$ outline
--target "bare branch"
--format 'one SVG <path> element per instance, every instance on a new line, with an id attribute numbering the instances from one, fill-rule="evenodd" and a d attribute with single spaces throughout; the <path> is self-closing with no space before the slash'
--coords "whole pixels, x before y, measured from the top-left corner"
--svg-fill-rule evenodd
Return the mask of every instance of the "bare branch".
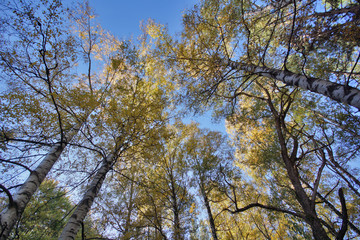
<path id="1" fill-rule="evenodd" d="M 31 174 L 32 170 L 30 168 L 20 163 L 8 160 L 7 160 L 0 158 L 0 161 L 3 162 L 16 165 L 20 166 L 24 168 L 30 172 Z"/>
<path id="2" fill-rule="evenodd" d="M 336 238 L 336 240 L 342 240 L 344 237 L 347 231 L 348 225 L 348 215 L 346 205 L 345 196 L 344 198 L 343 188 L 340 188 L 338 192 L 342 208 L 342 216 L 341 216 L 343 220 L 341 228 Z"/>
<path id="3" fill-rule="evenodd" d="M 324 151 L 321 149 L 320 148 L 320 152 L 323 159 L 323 161 L 318 171 L 316 179 L 314 185 L 314 189 L 311 200 L 311 204 L 312 204 L 314 208 L 315 205 L 316 195 L 319 185 L 321 177 L 322 172 L 326 164 L 326 160 Z"/>
<path id="4" fill-rule="evenodd" d="M 289 214 L 296 217 L 303 219 L 305 219 L 305 216 L 302 214 L 298 213 L 288 210 L 280 208 L 273 206 L 269 206 L 258 203 L 252 203 L 242 208 L 236 208 L 235 210 L 231 210 L 227 208 L 222 210 L 227 211 L 233 214 L 238 213 L 240 213 L 255 207 L 257 207 L 265 209 L 272 211 L 275 211 L 284 213 Z"/>
<path id="5" fill-rule="evenodd" d="M 4 192 L 6 193 L 9 199 L 9 204 L 10 206 L 14 206 L 15 203 L 11 193 L 10 192 L 6 187 L 1 184 L 0 183 L 0 187 L 3 191 Z"/>

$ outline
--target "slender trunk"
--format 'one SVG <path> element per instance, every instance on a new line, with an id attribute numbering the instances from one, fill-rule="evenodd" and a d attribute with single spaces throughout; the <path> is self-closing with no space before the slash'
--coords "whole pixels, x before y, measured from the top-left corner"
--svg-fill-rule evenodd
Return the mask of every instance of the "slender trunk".
<path id="1" fill-rule="evenodd" d="M 34 193 L 35 193 L 53 166 L 57 161 L 63 151 L 67 145 L 77 133 L 79 130 L 80 126 L 75 126 L 67 135 L 67 137 L 64 142 L 60 143 L 56 143 L 51 149 L 35 170 L 32 171 L 26 181 L 22 185 L 18 191 L 13 198 L 13 203 L 8 205 L 3 211 L 0 215 L 1 232 L 0 233 L 0 240 L 4 240 L 7 239 L 11 231 L 17 222 L 20 218 L 26 206 L 29 202 Z"/>
<path id="2" fill-rule="evenodd" d="M 291 161 L 289 158 L 284 160 L 286 166 L 287 172 L 295 191 L 296 197 L 302 208 L 304 212 L 306 217 L 305 221 L 309 224 L 311 228 L 313 233 L 314 239 L 319 240 L 330 240 L 318 217 L 314 206 L 305 191 L 301 184 L 299 174 L 295 165 L 291 163 Z"/>
<path id="3" fill-rule="evenodd" d="M 60 236 L 58 240 L 64 240 L 75 239 L 76 235 L 80 228 L 93 203 L 95 198 L 98 194 L 101 188 L 106 175 L 110 170 L 113 164 L 114 160 L 114 156 L 115 155 L 111 154 L 104 159 L 100 168 L 95 175 L 88 189 L 85 193 L 82 199 L 69 219 Z"/>
<path id="4" fill-rule="evenodd" d="M 174 215 L 174 239 L 176 240 L 180 240 L 182 239 L 181 235 L 180 224 L 179 212 L 177 208 L 177 206 L 176 199 L 173 207 Z"/>
<path id="5" fill-rule="evenodd" d="M 131 224 L 131 216 L 133 208 L 133 201 L 134 187 L 134 183 L 135 182 L 131 181 L 130 190 L 130 197 L 127 208 L 127 213 L 125 225 L 123 235 L 126 236 L 130 230 Z"/>
<path id="6" fill-rule="evenodd" d="M 318 192 L 317 191 L 317 195 L 321 200 L 323 202 L 336 214 L 341 218 L 342 217 L 342 213 L 336 209 L 336 207 L 323 196 Z M 349 221 L 348 223 L 349 227 L 359 235 L 360 235 L 360 228 L 359 228 L 353 224 L 353 223 Z M 302 181 L 307 187 L 313 191 L 314 190 L 312 186 L 309 183 L 302 179 Z"/>
<path id="7" fill-rule="evenodd" d="M 218 238 L 215 225 L 214 219 L 211 211 L 211 207 L 209 201 L 209 200 L 206 193 L 204 188 L 203 183 L 199 183 L 202 185 L 200 187 L 202 196 L 204 201 L 205 206 L 207 211 L 209 223 L 210 223 L 211 233 L 214 240 L 218 240 Z"/>
<path id="8" fill-rule="evenodd" d="M 288 70 L 284 70 L 274 69 L 266 67 L 262 67 L 251 64 L 244 64 L 236 62 L 229 60 L 228 62 L 224 62 L 225 65 L 235 70 L 240 70 L 245 71 L 262 76 L 268 77 L 273 79 L 278 80 L 288 85 L 292 86 L 296 86 L 309 91 L 321 94 L 334 100 L 340 102 L 350 105 L 360 110 L 360 90 L 352 87 L 331 82 L 327 80 L 315 78 L 307 77 L 306 76 L 294 73 Z"/>
<path id="9" fill-rule="evenodd" d="M 176 196 L 172 196 L 173 200 L 173 204 L 174 222 L 174 239 L 179 240 L 183 239 L 182 238 L 181 233 L 180 223 L 180 219 L 178 205 L 177 201 Z"/>
<path id="10" fill-rule="evenodd" d="M 285 137 L 283 131 L 286 128 L 284 120 L 285 119 L 285 115 L 278 113 L 270 99 L 269 98 L 268 103 L 274 118 L 276 130 L 280 146 L 282 160 L 283 160 L 289 178 L 293 186 L 297 201 L 299 202 L 305 215 L 305 220 L 310 226 L 312 230 L 313 235 L 315 240 L 330 240 L 320 220 L 317 215 L 315 208 L 315 203 L 310 199 L 302 185 L 300 176 L 298 170 L 296 158 L 297 153 L 298 149 L 298 145 L 296 140 L 294 140 L 294 144 L 291 155 L 288 153 L 288 149 Z"/>
<path id="11" fill-rule="evenodd" d="M 176 187 L 174 179 L 171 172 L 170 176 L 171 186 L 171 197 L 173 202 L 172 203 L 172 209 L 174 216 L 174 226 L 173 224 L 174 232 L 174 239 L 177 240 L 181 240 L 182 238 L 181 234 L 180 219 L 179 207 L 177 199 Z"/>
<path id="12" fill-rule="evenodd" d="M 285 164 L 286 169 L 290 180 L 294 188 L 295 193 L 296 197 L 302 208 L 306 217 L 305 221 L 309 224 L 311 228 L 313 233 L 314 239 L 319 240 L 330 240 L 317 215 L 314 204 L 313 205 L 301 184 L 299 173 L 297 169 L 296 162 L 288 156 L 286 145 L 285 141 L 280 141 L 282 158 Z M 282 134 L 281 131 L 278 130 L 278 135 Z M 278 137 L 283 140 L 283 137 Z"/>

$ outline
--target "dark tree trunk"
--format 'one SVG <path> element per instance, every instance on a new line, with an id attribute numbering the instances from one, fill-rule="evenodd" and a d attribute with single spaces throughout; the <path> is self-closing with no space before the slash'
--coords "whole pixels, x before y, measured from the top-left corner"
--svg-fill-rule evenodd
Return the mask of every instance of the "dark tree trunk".
<path id="1" fill-rule="evenodd" d="M 211 233 L 214 240 L 218 240 L 218 236 L 217 235 L 215 223 L 212 213 L 210 203 L 203 185 L 204 184 L 200 183 L 201 187 L 200 185 L 201 192 L 204 202 L 207 212 L 209 223 L 210 223 Z"/>
<path id="2" fill-rule="evenodd" d="M 298 171 L 297 162 L 297 156 L 298 146 L 296 138 L 294 141 L 293 148 L 291 154 L 289 154 L 288 150 L 287 142 L 285 138 L 284 133 L 286 131 L 285 118 L 286 113 L 279 113 L 275 108 L 270 99 L 268 99 L 268 104 L 270 108 L 274 118 L 275 122 L 275 126 L 280 146 L 281 156 L 286 168 L 287 174 L 294 188 L 295 195 L 297 200 L 300 204 L 304 213 L 306 223 L 310 225 L 315 240 L 330 240 L 320 220 L 317 215 L 315 208 L 314 198 L 313 202 L 306 193 L 302 185 L 300 176 Z"/>

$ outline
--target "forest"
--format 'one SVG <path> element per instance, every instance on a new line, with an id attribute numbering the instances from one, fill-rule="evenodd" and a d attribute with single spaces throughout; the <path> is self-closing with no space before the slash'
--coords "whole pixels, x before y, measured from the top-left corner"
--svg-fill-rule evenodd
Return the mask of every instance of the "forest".
<path id="1" fill-rule="evenodd" d="M 144 19 L 139 36 L 122 40 L 100 25 L 95 12 L 87 0 L 70 5 L 60 0 L 0 0 L 0 239 L 86 239 L 121 240 L 140 239 L 196 240 L 317 239 L 360 239 L 360 0 L 200 0 L 182 16 L 182 31 L 172 34 L 165 23 Z M 209 113 L 212 121 L 225 121 L 226 132 L 201 127 L 199 123 L 185 119 Z"/>

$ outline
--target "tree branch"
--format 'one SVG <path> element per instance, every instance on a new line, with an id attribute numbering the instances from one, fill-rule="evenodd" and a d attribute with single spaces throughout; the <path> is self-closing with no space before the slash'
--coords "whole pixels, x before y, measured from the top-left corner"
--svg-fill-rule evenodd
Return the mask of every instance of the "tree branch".
<path id="1" fill-rule="evenodd" d="M 9 199 L 9 206 L 14 206 L 15 204 L 14 200 L 11 193 L 10 192 L 6 187 L 1 184 L 0 183 L 0 188 L 6 193 Z"/>
<path id="2" fill-rule="evenodd" d="M 346 233 L 348 224 L 348 215 L 346 205 L 345 196 L 344 198 L 343 188 L 340 188 L 338 192 L 341 204 L 342 209 L 342 213 L 341 215 L 342 219 L 343 219 L 341 228 L 337 235 L 336 240 L 342 240 L 344 237 Z"/>
<path id="3" fill-rule="evenodd" d="M 227 208 L 226 208 L 222 210 L 227 211 L 233 214 L 240 213 L 255 207 L 258 207 L 272 211 L 275 211 L 284 213 L 289 214 L 296 217 L 303 219 L 305 219 L 305 215 L 304 217 L 302 214 L 294 212 L 289 210 L 283 209 L 273 206 L 269 206 L 258 203 L 252 203 L 242 208 L 236 208 L 235 210 L 231 210 Z"/>
<path id="4" fill-rule="evenodd" d="M 359 89 L 329 81 L 324 79 L 309 77 L 286 70 L 258 66 L 256 65 L 243 63 L 230 60 L 223 60 L 222 63 L 223 65 L 228 67 L 235 71 L 243 71 L 277 80 L 280 81 L 289 86 L 297 87 L 326 96 L 327 97 L 336 101 L 348 104 L 360 110 L 360 91 Z"/>
<path id="5" fill-rule="evenodd" d="M 7 160 L 0 158 L 0 161 L 3 162 L 16 165 L 20 166 L 26 169 L 27 170 L 31 173 L 32 171 L 30 168 L 20 163 L 15 162 L 8 160 Z"/>

